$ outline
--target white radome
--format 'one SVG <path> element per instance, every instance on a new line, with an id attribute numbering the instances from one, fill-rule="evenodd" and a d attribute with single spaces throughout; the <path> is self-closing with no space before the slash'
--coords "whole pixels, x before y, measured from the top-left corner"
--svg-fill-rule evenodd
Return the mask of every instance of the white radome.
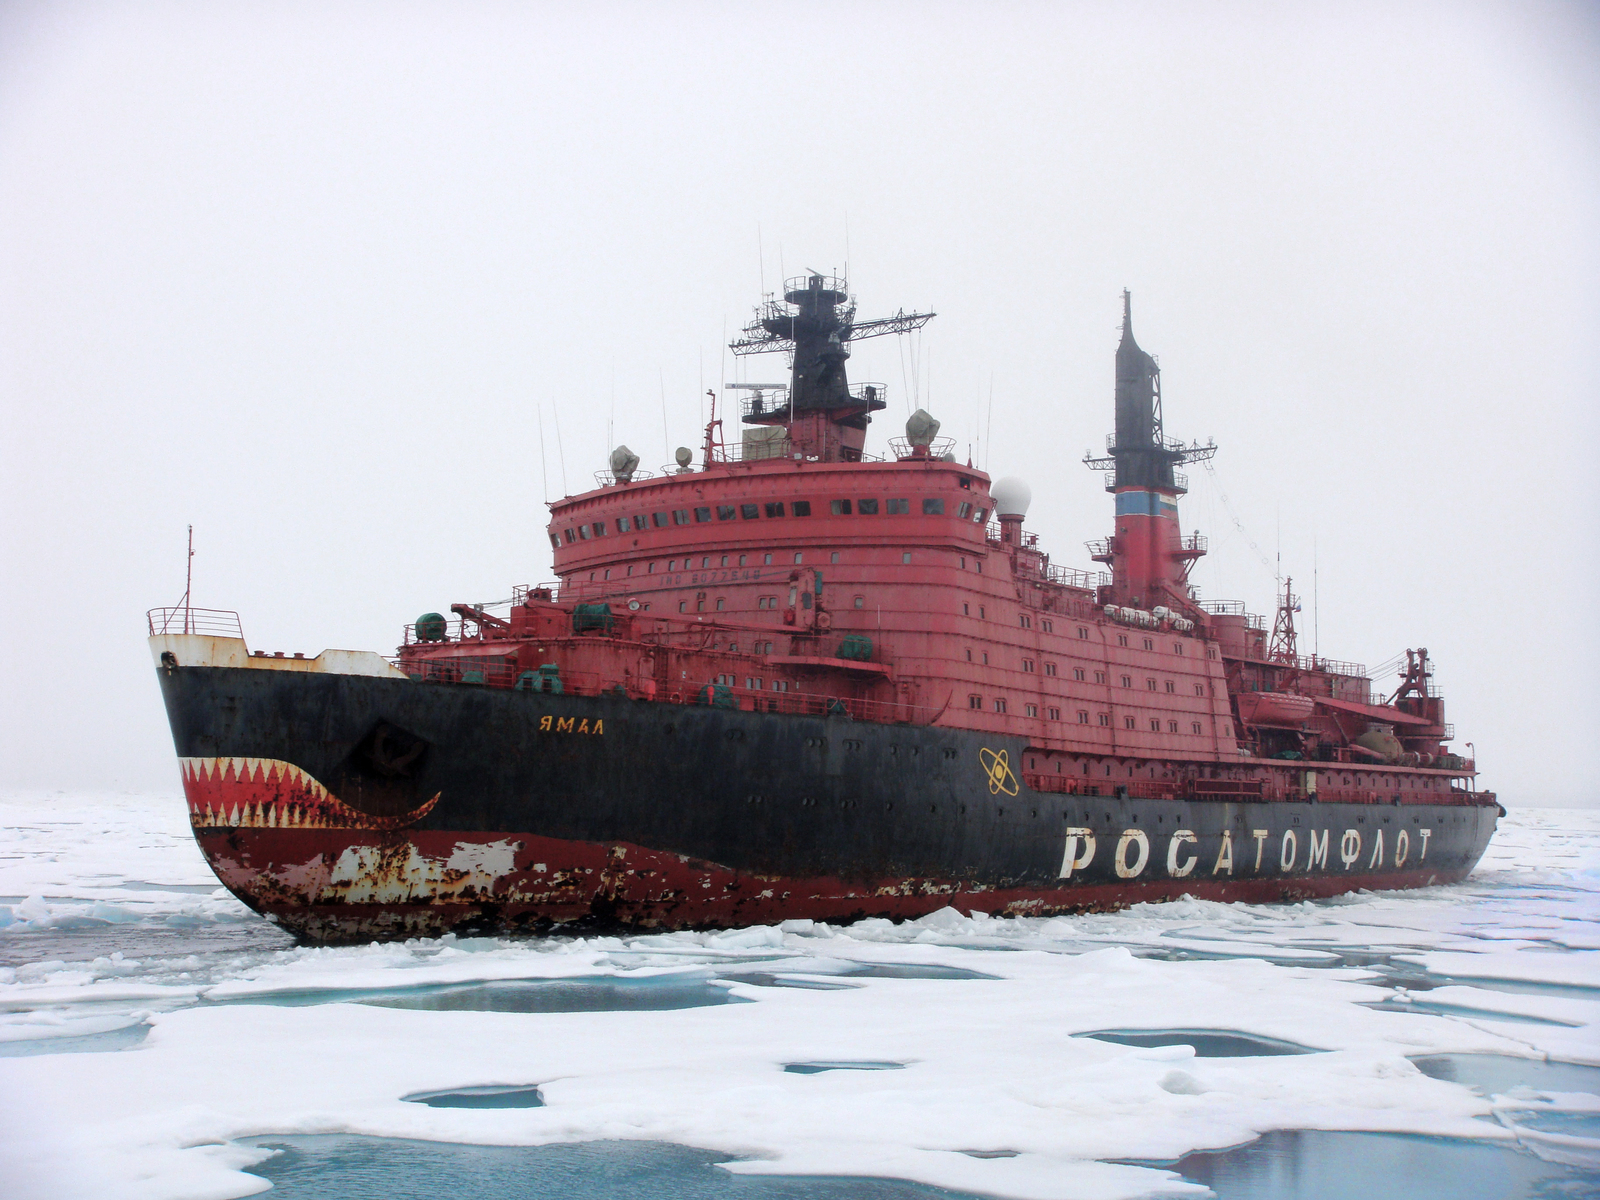
<path id="1" fill-rule="evenodd" d="M 1004 477 L 994 482 L 990 489 L 990 495 L 994 503 L 994 509 L 997 516 L 1012 516 L 1025 517 L 1032 500 L 1032 492 L 1030 487 L 1024 480 L 1014 477 Z"/>

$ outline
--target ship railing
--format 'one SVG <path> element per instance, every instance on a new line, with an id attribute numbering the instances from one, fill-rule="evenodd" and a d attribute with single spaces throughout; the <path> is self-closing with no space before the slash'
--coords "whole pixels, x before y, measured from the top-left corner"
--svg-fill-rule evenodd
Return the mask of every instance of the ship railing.
<path id="1" fill-rule="evenodd" d="M 1209 540 L 1207 536 L 1199 533 L 1192 533 L 1185 536 L 1180 537 L 1180 549 L 1187 554 L 1204 554 L 1208 552 Z"/>
<path id="2" fill-rule="evenodd" d="M 845 696 L 743 687 L 712 682 L 660 684 L 652 680 L 564 669 L 548 677 L 518 666 L 513 655 L 452 656 L 397 658 L 392 662 L 415 681 L 491 687 L 542 692 L 558 681 L 561 694 L 584 697 L 613 696 L 686 705 L 706 705 L 752 712 L 831 717 L 880 723 L 929 723 L 940 711 L 926 706 Z"/>
<path id="3" fill-rule="evenodd" d="M 1095 573 L 1045 563 L 1042 569 L 1043 576 L 1051 582 L 1062 586 L 1085 590 L 1092 590 L 1097 586 Z"/>
<path id="4" fill-rule="evenodd" d="M 935 438 L 926 445 L 914 445 L 909 439 L 902 437 L 894 437 L 887 440 L 892 454 L 897 461 L 931 460 L 943 460 L 946 455 L 952 454 L 956 443 L 954 438 Z"/>
<path id="5" fill-rule="evenodd" d="M 1109 538 L 1086 541 L 1084 544 L 1092 559 L 1110 556 L 1112 552 Z"/>
<path id="6" fill-rule="evenodd" d="M 597 486 L 606 487 L 644 481 L 657 477 L 654 472 L 641 469 L 637 469 L 625 478 L 618 476 L 615 472 L 608 470 L 602 470 L 594 472 L 594 478 Z"/>
<path id="7" fill-rule="evenodd" d="M 1247 615 L 1245 602 L 1232 600 L 1199 601 L 1201 609 L 1213 615 L 1221 615 L 1240 616 Z"/>
<path id="8" fill-rule="evenodd" d="M 205 609 L 184 606 L 152 609 L 147 612 L 149 635 L 190 634 L 243 639 L 242 627 L 238 613 L 234 611 Z"/>

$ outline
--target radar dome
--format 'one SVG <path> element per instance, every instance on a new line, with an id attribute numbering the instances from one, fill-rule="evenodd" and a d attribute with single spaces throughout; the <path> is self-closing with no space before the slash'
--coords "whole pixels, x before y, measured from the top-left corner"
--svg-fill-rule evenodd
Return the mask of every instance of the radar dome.
<path id="1" fill-rule="evenodd" d="M 1031 488 L 1024 480 L 1014 477 L 1005 477 L 995 482 L 990 489 L 990 495 L 994 503 L 994 509 L 997 516 L 1010 516 L 1025 517 L 1032 500 Z"/>
<path id="2" fill-rule="evenodd" d="M 689 448 L 680 446 L 675 452 L 675 460 L 681 469 L 687 469 L 693 457 L 692 452 Z"/>
<path id="3" fill-rule="evenodd" d="M 624 444 L 617 447 L 611 454 L 609 460 L 611 472 L 618 481 L 629 482 L 637 469 L 640 461 L 639 456 L 633 452 Z"/>
<path id="4" fill-rule="evenodd" d="M 912 446 L 929 446 L 937 435 L 942 424 L 922 408 L 918 408 L 906 422 L 906 439 Z"/>

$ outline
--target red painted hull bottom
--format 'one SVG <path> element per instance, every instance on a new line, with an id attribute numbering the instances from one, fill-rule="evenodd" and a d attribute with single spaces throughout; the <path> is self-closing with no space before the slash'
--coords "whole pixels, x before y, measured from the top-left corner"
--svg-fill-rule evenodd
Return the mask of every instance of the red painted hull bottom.
<path id="1" fill-rule="evenodd" d="M 1414 887 L 1453 881 L 1467 872 L 1440 872 L 1424 864 L 1412 869 L 1263 878 L 1147 878 L 1114 884 L 1078 883 L 1056 887 L 986 887 L 955 880 L 924 878 L 855 879 L 763 876 L 622 843 L 589 843 L 529 835 L 413 831 L 402 834 L 334 829 L 197 828 L 196 838 L 222 882 L 250 906 L 299 936 L 324 943 L 462 932 L 541 932 L 555 927 L 726 928 L 801 918 L 841 922 L 869 917 L 914 918 L 946 907 L 1025 917 L 1110 909 L 1187 895 L 1222 901 L 1273 902 L 1325 897 L 1354 890 Z"/>

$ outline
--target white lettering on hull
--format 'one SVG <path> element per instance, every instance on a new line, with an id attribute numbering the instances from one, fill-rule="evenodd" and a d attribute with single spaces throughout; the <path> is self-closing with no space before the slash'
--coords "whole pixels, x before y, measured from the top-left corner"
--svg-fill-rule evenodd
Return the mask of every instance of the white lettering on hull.
<path id="1" fill-rule="evenodd" d="M 1148 862 L 1150 849 L 1148 837 L 1143 830 L 1131 829 L 1123 832 L 1118 842 L 1114 864 L 1116 874 L 1123 879 L 1136 878 L 1143 870 Z M 1129 846 L 1137 846 L 1137 857 L 1135 862 L 1130 866 L 1126 860 Z"/>
<path id="2" fill-rule="evenodd" d="M 1198 844 L 1198 839 L 1192 830 L 1178 830 L 1173 833 L 1169 842 L 1166 865 L 1170 875 L 1175 878 L 1185 877 L 1192 872 L 1198 860 L 1198 856 L 1191 854 L 1181 864 L 1178 859 L 1184 844 Z"/>

